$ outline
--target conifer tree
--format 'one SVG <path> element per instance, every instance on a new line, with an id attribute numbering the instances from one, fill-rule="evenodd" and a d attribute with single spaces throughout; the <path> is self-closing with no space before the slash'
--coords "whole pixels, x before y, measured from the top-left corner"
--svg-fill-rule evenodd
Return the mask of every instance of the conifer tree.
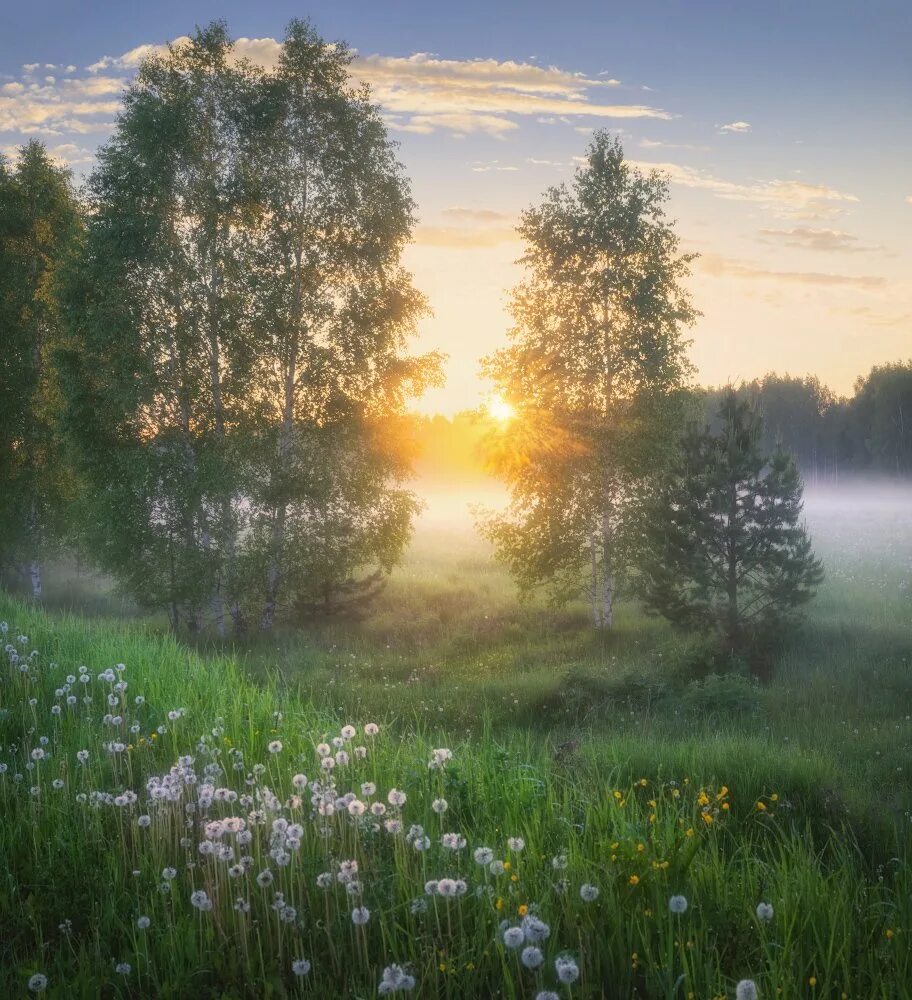
<path id="1" fill-rule="evenodd" d="M 747 653 L 751 641 L 770 638 L 798 618 L 801 607 L 811 599 L 824 574 L 812 551 L 810 538 L 802 521 L 802 484 L 795 462 L 781 447 L 766 455 L 761 447 L 762 419 L 757 410 L 730 389 L 724 394 L 719 412 L 721 431 L 692 430 L 685 436 L 677 465 L 651 504 L 643 536 L 642 585 L 648 608 L 686 629 L 711 631 L 733 652 Z"/>

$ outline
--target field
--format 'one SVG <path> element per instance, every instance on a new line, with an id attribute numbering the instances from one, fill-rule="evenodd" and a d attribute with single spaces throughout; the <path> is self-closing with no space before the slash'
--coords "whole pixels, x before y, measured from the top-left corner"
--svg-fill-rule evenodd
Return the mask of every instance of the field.
<path id="1" fill-rule="evenodd" d="M 519 603 L 511 583 L 464 521 L 428 514 L 407 558 L 368 615 L 278 634 L 269 644 L 189 648 L 170 639 L 156 619 L 132 619 L 129 606 L 85 581 L 51 591 L 46 614 L 0 595 L 9 663 L 0 667 L 0 845 L 7 867 L 0 881 L 0 996 L 26 996 L 30 976 L 46 976 L 49 996 L 366 997 L 397 991 L 420 997 L 730 998 L 751 979 L 759 997 L 912 997 L 912 870 L 912 504 L 907 493 L 865 491 L 809 498 L 809 521 L 828 576 L 804 627 L 777 652 L 770 683 L 716 674 L 701 642 L 683 639 L 630 603 L 622 604 L 615 632 L 603 638 L 587 628 L 585 607 L 551 609 L 541 598 Z"/>

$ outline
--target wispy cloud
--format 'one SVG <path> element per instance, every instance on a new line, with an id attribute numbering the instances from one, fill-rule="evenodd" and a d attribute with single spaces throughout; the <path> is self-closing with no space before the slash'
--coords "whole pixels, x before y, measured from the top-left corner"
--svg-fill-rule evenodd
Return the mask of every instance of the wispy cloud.
<path id="1" fill-rule="evenodd" d="M 908 312 L 902 313 L 884 313 L 867 306 L 860 306 L 846 309 L 832 310 L 841 315 L 849 314 L 857 317 L 872 325 L 889 328 L 904 327 L 912 328 L 912 313 Z"/>
<path id="2" fill-rule="evenodd" d="M 719 129 L 719 133 L 746 133 L 751 131 L 752 127 L 751 123 L 743 121 L 736 121 L 720 126 Z"/>
<path id="3" fill-rule="evenodd" d="M 513 216 L 505 212 L 489 209 L 478 209 L 458 206 L 449 208 L 443 210 L 442 214 L 449 217 L 462 221 L 487 224 L 513 221 Z"/>
<path id="4" fill-rule="evenodd" d="M 416 53 L 408 57 L 357 54 L 350 69 L 353 79 L 371 84 L 375 100 L 388 112 L 391 128 L 425 135 L 442 129 L 461 134 L 481 132 L 500 137 L 517 126 L 512 117 L 541 116 L 585 116 L 603 119 L 644 118 L 668 119 L 674 116 L 666 111 L 641 104 L 603 103 L 598 96 L 607 88 L 617 87 L 620 81 L 600 76 L 593 78 L 553 66 L 545 67 L 529 62 L 489 59 L 445 60 L 428 53 Z M 235 53 L 269 68 L 277 63 L 282 45 L 273 38 L 238 38 Z M 124 70 L 136 69 L 142 59 L 164 47 L 145 43 L 117 57 L 105 56 L 87 68 L 94 74 L 114 68 Z"/>
<path id="5" fill-rule="evenodd" d="M 684 143 L 672 143 L 644 138 L 639 143 L 640 147 L 647 149 L 676 149 L 705 152 L 711 150 L 709 146 Z"/>
<path id="6" fill-rule="evenodd" d="M 857 197 L 822 184 L 815 184 L 794 180 L 780 180 L 762 181 L 745 184 L 721 179 L 698 169 L 670 162 L 652 163 L 632 160 L 633 165 L 645 170 L 656 169 L 667 175 L 670 183 L 686 187 L 706 190 L 722 199 L 756 203 L 766 206 L 778 214 L 803 218 L 824 218 L 839 214 L 846 204 L 858 202 Z"/>
<path id="7" fill-rule="evenodd" d="M 414 238 L 417 245 L 436 248 L 457 249 L 475 249 L 492 247 L 507 243 L 520 243 L 520 239 L 513 227 L 504 225 L 498 226 L 466 227 L 421 225 L 416 228 Z"/>
<path id="8" fill-rule="evenodd" d="M 881 245 L 864 243 L 857 237 L 844 231 L 822 228 L 796 227 L 789 229 L 760 229 L 760 237 L 763 242 L 779 244 L 791 247 L 829 252 L 840 252 L 851 253 L 868 252 L 884 249 Z"/>
<path id="9" fill-rule="evenodd" d="M 756 280 L 814 286 L 837 286 L 867 290 L 872 290 L 884 286 L 885 278 L 873 275 L 847 275 L 827 272 L 776 270 L 762 267 L 714 254 L 705 254 L 698 259 L 697 266 L 701 272 L 714 277 L 731 277 L 748 280 Z"/>

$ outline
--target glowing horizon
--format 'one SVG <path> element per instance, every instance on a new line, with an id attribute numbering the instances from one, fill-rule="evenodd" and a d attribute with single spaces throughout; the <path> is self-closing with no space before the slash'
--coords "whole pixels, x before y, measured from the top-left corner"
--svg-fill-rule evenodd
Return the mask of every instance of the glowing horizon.
<path id="1" fill-rule="evenodd" d="M 530 4 L 521 23 L 497 6 L 467 3 L 456 12 L 405 1 L 394 24 L 376 5 L 316 0 L 307 10 L 326 39 L 345 38 L 357 51 L 351 76 L 371 84 L 412 184 L 419 220 L 404 260 L 435 313 L 421 323 L 415 348 L 447 352 L 447 383 L 412 404 L 418 412 L 451 414 L 482 405 L 491 388 L 479 379 L 478 359 L 506 342 L 508 292 L 519 280 L 522 246 L 514 229 L 523 208 L 539 201 L 547 186 L 569 180 L 595 127 L 620 132 L 628 159 L 643 169 L 660 168 L 668 178 L 683 249 L 699 253 L 689 285 L 702 317 L 693 329 L 690 355 L 701 385 L 749 380 L 769 372 L 815 375 L 840 395 L 873 365 L 912 356 L 912 182 L 904 165 L 912 158 L 907 116 L 912 77 L 901 42 L 910 19 L 900 11 L 865 12 L 851 4 L 814 2 L 780 11 L 768 31 L 756 33 L 755 11 L 658 2 L 659 11 L 584 4 L 558 22 L 545 4 Z M 275 60 L 285 22 L 301 12 L 288 0 L 254 10 L 236 0 L 202 0 L 191 12 L 151 7 L 123 20 L 75 12 L 58 0 L 50 7 L 20 9 L 0 45 L 0 150 L 8 154 L 29 137 L 38 137 L 80 177 L 90 171 L 97 147 L 109 136 L 122 92 L 144 53 L 216 17 L 225 17 L 243 55 L 267 65 Z"/>

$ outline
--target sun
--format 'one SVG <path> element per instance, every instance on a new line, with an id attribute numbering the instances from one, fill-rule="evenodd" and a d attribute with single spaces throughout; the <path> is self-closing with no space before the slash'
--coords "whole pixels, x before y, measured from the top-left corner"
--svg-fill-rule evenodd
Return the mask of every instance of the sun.
<path id="1" fill-rule="evenodd" d="M 500 396 L 492 396 L 486 404 L 486 408 L 490 416 L 501 423 L 505 423 L 511 420 L 515 416 L 516 412 L 514 407 Z"/>

